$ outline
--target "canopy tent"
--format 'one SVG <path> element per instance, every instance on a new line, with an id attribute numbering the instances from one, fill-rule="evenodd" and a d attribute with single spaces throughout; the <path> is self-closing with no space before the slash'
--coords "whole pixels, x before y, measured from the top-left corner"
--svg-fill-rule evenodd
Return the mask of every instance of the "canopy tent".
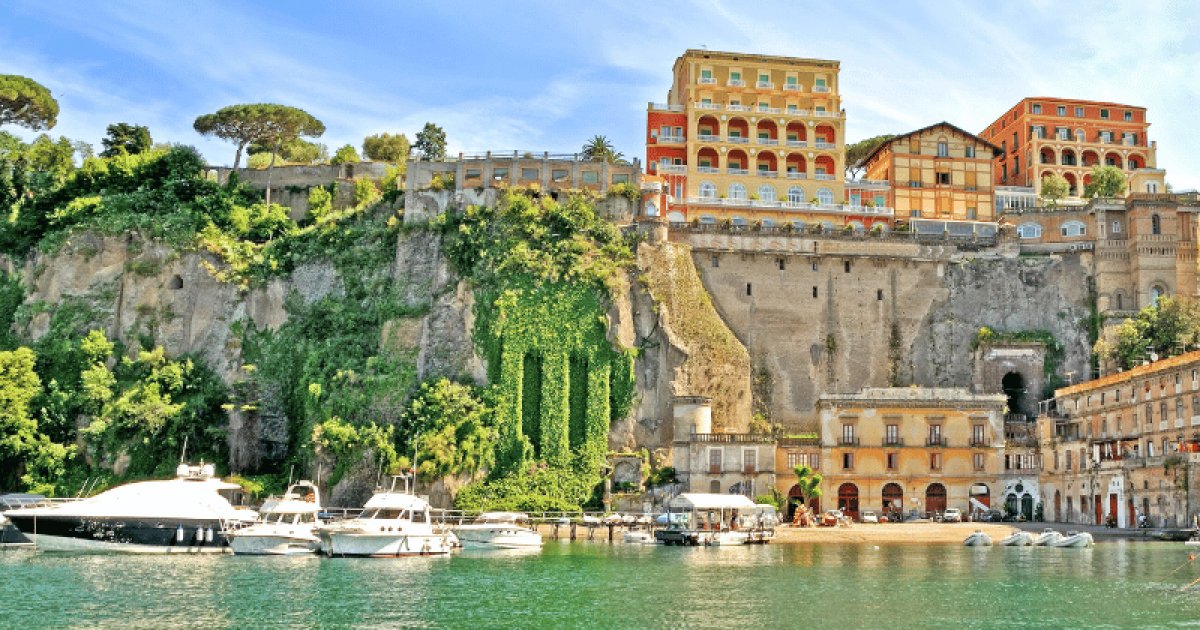
<path id="1" fill-rule="evenodd" d="M 698 493 L 683 493 L 670 501 L 669 507 L 673 509 L 688 510 L 715 510 L 738 509 L 753 509 L 757 506 L 752 500 L 742 495 Z"/>

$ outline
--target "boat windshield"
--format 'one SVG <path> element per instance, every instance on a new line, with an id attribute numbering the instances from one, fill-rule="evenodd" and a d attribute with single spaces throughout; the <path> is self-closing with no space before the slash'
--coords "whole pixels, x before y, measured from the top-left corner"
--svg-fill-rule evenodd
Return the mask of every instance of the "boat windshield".
<path id="1" fill-rule="evenodd" d="M 403 519 L 409 519 L 410 516 L 407 510 L 387 508 L 367 508 L 357 518 L 364 519 L 392 520 Z"/>
<path id="2" fill-rule="evenodd" d="M 267 522 L 275 522 L 287 524 L 310 523 L 316 522 L 314 513 L 278 513 L 269 516 L 264 520 Z"/>

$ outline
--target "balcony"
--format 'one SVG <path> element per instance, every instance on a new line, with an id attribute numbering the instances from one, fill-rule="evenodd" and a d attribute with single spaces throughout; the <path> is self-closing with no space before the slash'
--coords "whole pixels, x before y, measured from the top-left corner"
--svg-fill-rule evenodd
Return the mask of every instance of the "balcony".
<path id="1" fill-rule="evenodd" d="M 746 84 L 744 80 L 736 79 L 732 79 L 727 82 L 727 87 L 745 87 Z"/>
<path id="2" fill-rule="evenodd" d="M 714 85 L 717 83 L 715 78 L 711 77 L 700 77 L 698 80 L 698 84 L 707 85 Z"/>
<path id="3" fill-rule="evenodd" d="M 686 138 L 683 136 L 666 136 L 660 135 L 657 140 L 658 144 L 682 144 L 686 143 Z"/>
<path id="4" fill-rule="evenodd" d="M 780 108 L 772 107 L 760 107 L 755 110 L 760 113 L 771 114 L 779 114 L 783 112 Z"/>
<path id="5" fill-rule="evenodd" d="M 831 174 L 818 173 L 814 175 L 814 179 L 818 180 L 827 181 L 831 181 L 835 179 L 835 176 Z"/>
<path id="6" fill-rule="evenodd" d="M 873 189 L 880 189 L 885 190 L 890 188 L 890 182 L 886 180 L 878 180 L 860 179 L 858 180 L 846 180 L 844 185 L 848 188 Z"/>
<path id="7" fill-rule="evenodd" d="M 812 88 L 814 93 L 829 93 L 831 89 L 827 86 L 816 85 Z"/>
<path id="8" fill-rule="evenodd" d="M 814 143 L 815 148 L 817 149 L 832 150 L 837 148 L 837 144 L 819 140 Z"/>
<path id="9" fill-rule="evenodd" d="M 774 435 L 767 433 L 692 433 L 689 440 L 693 442 L 716 443 L 744 443 L 771 444 L 775 442 Z"/>
<path id="10" fill-rule="evenodd" d="M 806 148 L 808 145 L 807 141 L 793 140 L 786 140 L 786 146 L 791 147 L 802 148 Z"/>
<path id="11" fill-rule="evenodd" d="M 701 141 L 710 142 L 720 142 L 722 138 L 718 135 L 708 134 L 697 134 L 697 140 Z"/>
<path id="12" fill-rule="evenodd" d="M 686 204 L 693 206 L 715 206 L 749 208 L 778 208 L 815 213 L 856 216 L 894 216 L 894 210 L 889 207 L 867 207 L 833 204 L 815 204 L 798 201 L 767 201 L 710 197 L 687 197 Z"/>
<path id="13" fill-rule="evenodd" d="M 774 178 L 778 177 L 778 171 L 770 170 L 757 170 L 755 174 L 760 177 L 770 178 Z"/>
<path id="14" fill-rule="evenodd" d="M 793 171 L 788 171 L 785 175 L 787 179 L 792 179 L 803 180 L 807 179 L 807 173 L 803 172 Z"/>
<path id="15" fill-rule="evenodd" d="M 745 474 L 755 474 L 757 469 L 756 465 L 751 464 L 747 464 L 743 466 L 742 472 Z"/>
<path id="16" fill-rule="evenodd" d="M 726 173 L 730 175 L 749 175 L 749 169 L 739 168 L 727 168 Z"/>
<path id="17" fill-rule="evenodd" d="M 716 167 L 708 166 L 698 166 L 696 170 L 701 174 L 720 174 L 720 169 Z"/>
<path id="18" fill-rule="evenodd" d="M 740 136 L 730 136 L 726 139 L 728 143 L 745 144 L 749 144 L 749 138 Z"/>
<path id="19" fill-rule="evenodd" d="M 758 138 L 757 142 L 761 145 L 775 146 L 779 145 L 779 140 L 771 138 Z"/>
<path id="20" fill-rule="evenodd" d="M 769 81 L 758 81 L 756 84 L 756 88 L 763 89 L 774 89 L 774 83 Z"/>
<path id="21" fill-rule="evenodd" d="M 783 90 L 788 91 L 802 91 L 802 86 L 797 83 L 785 83 L 782 87 Z"/>
<path id="22" fill-rule="evenodd" d="M 834 112 L 821 110 L 817 110 L 812 113 L 813 117 L 824 118 L 836 118 L 840 115 L 838 112 Z"/>
<path id="23" fill-rule="evenodd" d="M 727 111 L 743 112 L 747 112 L 751 111 L 750 106 L 737 104 L 729 104 L 725 106 Z"/>
<path id="24" fill-rule="evenodd" d="M 943 436 L 938 436 L 936 437 L 928 437 L 926 440 L 926 447 L 947 447 L 947 439 Z"/>
<path id="25" fill-rule="evenodd" d="M 693 104 L 695 109 L 704 110 L 718 110 L 722 107 L 718 104 L 709 102 L 697 102 Z"/>
<path id="26" fill-rule="evenodd" d="M 687 174 L 687 166 L 682 164 L 677 165 L 673 164 L 663 164 L 658 167 L 658 171 L 661 173 L 674 174 Z"/>
<path id="27" fill-rule="evenodd" d="M 971 437 L 969 444 L 972 447 L 978 448 L 987 447 L 991 445 L 990 441 L 985 438 Z"/>
<path id="28" fill-rule="evenodd" d="M 684 112 L 684 105 L 673 105 L 662 103 L 650 103 L 650 109 L 657 111 Z"/>
<path id="29" fill-rule="evenodd" d="M 857 447 L 860 443 L 860 439 L 855 436 L 840 436 L 838 439 L 838 446 L 852 446 Z"/>
<path id="30" fill-rule="evenodd" d="M 809 110 L 804 109 L 792 108 L 788 108 L 784 113 L 790 116 L 798 116 L 805 117 L 810 116 Z"/>
<path id="31" fill-rule="evenodd" d="M 889 437 L 884 437 L 882 444 L 884 446 L 904 446 L 904 442 L 903 438 L 897 436 Z"/>

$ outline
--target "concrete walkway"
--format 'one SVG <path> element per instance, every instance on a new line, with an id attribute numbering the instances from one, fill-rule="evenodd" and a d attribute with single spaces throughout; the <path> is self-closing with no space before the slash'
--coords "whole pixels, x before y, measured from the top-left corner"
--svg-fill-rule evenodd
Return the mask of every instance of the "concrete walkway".
<path id="1" fill-rule="evenodd" d="M 1153 535 L 1160 530 L 1153 528 L 1131 529 L 1110 528 L 1101 526 L 1073 523 L 1033 522 L 1026 522 L 1022 523 L 1007 523 L 1023 530 L 1033 532 L 1039 532 L 1046 528 L 1052 528 L 1062 533 L 1070 530 L 1077 531 L 1085 531 L 1091 534 L 1095 540 L 1139 540 L 1154 541 L 1161 540 Z"/>

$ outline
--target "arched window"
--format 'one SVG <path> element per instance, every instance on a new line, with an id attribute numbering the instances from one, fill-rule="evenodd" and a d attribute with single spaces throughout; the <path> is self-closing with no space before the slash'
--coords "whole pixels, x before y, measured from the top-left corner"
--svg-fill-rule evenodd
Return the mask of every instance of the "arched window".
<path id="1" fill-rule="evenodd" d="M 1086 233 L 1086 225 L 1080 221 L 1066 221 L 1060 227 L 1060 234 L 1065 237 L 1075 237 L 1084 236 Z"/>
<path id="2" fill-rule="evenodd" d="M 684 214 L 678 211 L 673 211 L 668 214 L 668 221 L 671 223 L 685 223 L 685 218 Z"/>
<path id="3" fill-rule="evenodd" d="M 699 223 L 709 225 L 717 223 L 715 217 L 711 215 L 703 215 L 699 217 Z"/>
<path id="4" fill-rule="evenodd" d="M 1042 227 L 1039 223 L 1028 222 L 1020 225 L 1017 230 L 1020 239 L 1034 239 L 1042 237 Z"/>
<path id="5" fill-rule="evenodd" d="M 770 229 L 775 227 L 775 223 L 773 219 L 769 218 L 765 218 L 761 220 L 761 227 Z"/>
<path id="6" fill-rule="evenodd" d="M 1150 293 L 1150 299 L 1151 305 L 1157 304 L 1160 299 L 1166 295 L 1166 289 L 1161 285 L 1156 285 L 1151 286 Z"/>
<path id="7" fill-rule="evenodd" d="M 1157 235 L 1161 234 L 1161 220 L 1159 214 L 1153 214 L 1151 218 L 1151 226 L 1153 235 Z"/>
<path id="8" fill-rule="evenodd" d="M 860 234 L 864 232 L 864 227 L 862 223 L 858 221 L 851 221 L 846 224 L 855 232 Z"/>
<path id="9" fill-rule="evenodd" d="M 773 186 L 769 185 L 762 185 L 758 190 L 758 196 L 761 201 L 765 201 L 772 202 L 776 200 L 776 192 Z"/>
<path id="10" fill-rule="evenodd" d="M 645 209 L 645 215 L 649 217 L 657 217 L 659 214 L 657 204 L 652 200 L 646 202 Z"/>
<path id="11" fill-rule="evenodd" d="M 834 197 L 832 191 L 828 188 L 823 187 L 818 189 L 817 194 L 818 202 L 823 205 L 832 205 Z"/>
<path id="12" fill-rule="evenodd" d="M 728 192 L 728 196 L 730 199 L 745 200 L 747 195 L 745 186 L 740 183 L 734 183 L 729 186 Z"/>
<path id="13" fill-rule="evenodd" d="M 702 182 L 699 188 L 699 196 L 704 199 L 712 199 L 717 197 L 717 190 L 715 184 L 708 182 Z"/>
<path id="14" fill-rule="evenodd" d="M 796 204 L 806 202 L 805 195 L 803 188 L 799 186 L 791 186 L 787 192 L 787 199 L 789 203 L 794 203 Z"/>

